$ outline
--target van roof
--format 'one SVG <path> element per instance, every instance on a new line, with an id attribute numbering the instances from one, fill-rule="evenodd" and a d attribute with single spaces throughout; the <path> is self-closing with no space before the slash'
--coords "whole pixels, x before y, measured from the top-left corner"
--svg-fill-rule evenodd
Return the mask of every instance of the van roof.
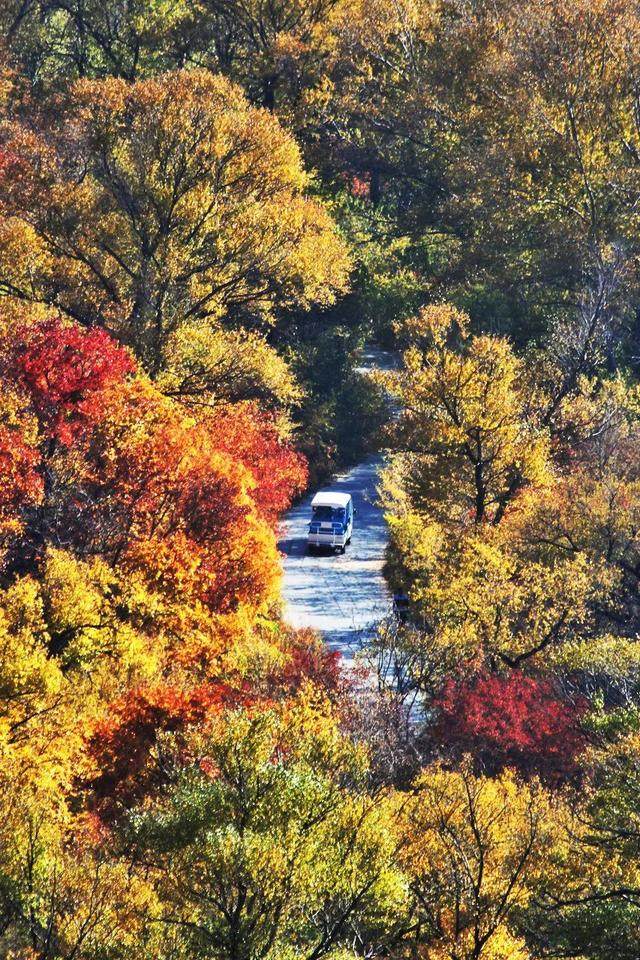
<path id="1" fill-rule="evenodd" d="M 312 507 L 325 506 L 346 508 L 351 499 L 351 495 L 342 493 L 326 491 L 322 491 L 317 493 L 314 497 L 311 504 Z"/>

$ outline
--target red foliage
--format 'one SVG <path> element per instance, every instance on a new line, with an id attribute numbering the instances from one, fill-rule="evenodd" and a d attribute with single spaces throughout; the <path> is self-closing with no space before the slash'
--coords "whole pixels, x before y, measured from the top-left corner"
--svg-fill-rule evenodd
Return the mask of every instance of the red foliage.
<path id="1" fill-rule="evenodd" d="M 13 172 L 19 159 L 16 153 L 6 148 L 0 148 L 0 175 L 3 175 L 8 172 Z"/>
<path id="2" fill-rule="evenodd" d="M 124 697 L 110 706 L 109 717 L 95 728 L 88 741 L 88 754 L 96 762 L 99 772 L 88 785 L 98 814 L 103 821 L 109 822 L 145 796 L 160 788 L 166 780 L 167 771 L 163 767 L 161 757 L 151 758 L 160 732 L 181 732 L 191 726 L 204 723 L 207 717 L 229 708 L 250 705 L 251 699 L 246 692 L 221 683 L 201 685 L 188 692 L 168 686 L 161 686 L 132 689 Z"/>
<path id="3" fill-rule="evenodd" d="M 41 497 L 43 489 L 43 480 L 39 470 L 40 458 L 38 451 L 24 442 L 19 431 L 0 425 L 0 518 L 8 518 L 28 502 L 35 502 Z"/>
<path id="4" fill-rule="evenodd" d="M 25 384 L 30 391 L 35 409 L 46 426 L 58 439 L 69 445 L 92 411 L 91 400 L 108 385 L 122 381 L 126 375 L 135 372 L 135 364 L 129 352 L 117 345 L 104 330 L 96 328 L 88 330 L 66 323 L 59 319 L 49 319 L 35 326 L 29 333 L 25 347 L 17 361 Z"/>
<path id="5" fill-rule="evenodd" d="M 25 314 L 1 331 L 0 373 L 15 386 L 17 407 L 12 420 L 39 425 L 39 435 L 31 441 L 33 453 L 16 425 L 14 438 L 0 433 L 0 512 L 8 537 L 22 537 L 9 546 L 4 562 L 9 576 L 37 569 L 50 538 L 80 556 L 99 556 L 125 574 L 141 572 L 154 587 L 178 603 L 200 601 L 216 612 L 227 612 L 242 604 L 257 607 L 273 598 L 281 570 L 272 529 L 278 516 L 306 481 L 305 461 L 279 437 L 275 422 L 253 405 L 241 405 L 202 415 L 197 421 L 179 404 L 161 395 L 147 378 L 136 374 L 135 360 L 102 329 L 86 329 L 56 317 L 42 321 Z M 39 494 L 38 511 L 24 511 L 24 505 L 32 501 Z"/>
<path id="6" fill-rule="evenodd" d="M 100 329 L 87 330 L 58 318 L 34 322 L 27 314 L 7 330 L 2 347 L 2 374 L 21 391 L 26 419 L 35 416 L 41 429 L 37 449 L 30 449 L 18 429 L 0 434 L 0 511 L 5 506 L 8 532 L 20 530 L 14 521 L 31 493 L 43 495 L 42 510 L 32 516 L 25 538 L 10 555 L 16 571 L 37 565 L 50 536 L 69 545 L 79 556 L 98 555 L 114 565 L 143 571 L 154 585 L 179 601 L 199 598 L 213 610 L 229 610 L 244 602 L 258 605 L 272 594 L 280 572 L 273 533 L 267 527 L 305 480 L 304 465 L 298 456 L 279 440 L 274 423 L 245 408 L 231 409 L 195 422 L 180 405 L 162 396 L 137 370 L 132 356 Z"/>
<path id="7" fill-rule="evenodd" d="M 353 196 L 362 199 L 370 199 L 371 191 L 370 175 L 366 175 L 363 177 L 354 176 L 351 180 L 351 191 Z"/>
<path id="8" fill-rule="evenodd" d="M 585 745 L 585 738 L 578 724 L 587 707 L 584 701 L 574 704 L 558 696 L 548 681 L 532 678 L 515 672 L 507 677 L 493 675 L 480 677 L 470 682 L 448 681 L 435 705 L 440 713 L 435 732 L 442 744 L 454 753 L 470 753 L 492 773 L 505 766 L 514 766 L 526 775 L 538 774 L 553 779 L 575 773 L 575 757 Z"/>
<path id="9" fill-rule="evenodd" d="M 3 194 L 7 192 L 10 187 L 17 182 L 19 183 L 29 178 L 31 169 L 31 162 L 14 150 L 6 147 L 0 147 L 0 180 L 2 180 Z"/>
<path id="10" fill-rule="evenodd" d="M 216 446 L 241 462 L 252 474 L 256 484 L 253 495 L 259 510 L 271 524 L 275 524 L 278 517 L 291 503 L 294 496 L 304 490 L 308 476 L 306 459 L 281 440 L 272 416 L 260 411 L 255 404 L 238 404 L 216 412 L 209 423 L 209 428 L 215 438 Z"/>
<path id="11" fill-rule="evenodd" d="M 343 171 L 341 177 L 351 195 L 359 199 L 368 200 L 371 198 L 371 175 L 368 171 L 359 175 Z"/>
<path id="12" fill-rule="evenodd" d="M 281 688 L 288 692 L 295 692 L 307 680 L 330 695 L 335 694 L 343 689 L 345 681 L 341 666 L 341 653 L 330 650 L 325 643 L 319 640 L 316 635 L 302 630 L 291 632 L 286 649 L 287 661 L 283 667 L 272 674 L 270 678 L 271 684 Z"/>

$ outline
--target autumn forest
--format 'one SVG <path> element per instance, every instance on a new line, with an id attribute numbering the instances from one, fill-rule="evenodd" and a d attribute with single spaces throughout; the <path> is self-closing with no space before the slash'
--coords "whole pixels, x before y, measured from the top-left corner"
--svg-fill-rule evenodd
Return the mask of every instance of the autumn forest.
<path id="1" fill-rule="evenodd" d="M 21 960 L 639 960 L 640 946 L 640 7 L 631 0 L 0 0 L 0 959 Z M 384 572 L 390 593 L 404 600 L 368 634 L 348 666 L 316 631 L 293 628 L 283 615 L 279 535 L 283 515 L 298 499 L 374 453 L 384 459 L 377 487 L 389 534 Z M 359 359 L 368 344 L 395 358 L 390 370 L 362 371 Z"/>

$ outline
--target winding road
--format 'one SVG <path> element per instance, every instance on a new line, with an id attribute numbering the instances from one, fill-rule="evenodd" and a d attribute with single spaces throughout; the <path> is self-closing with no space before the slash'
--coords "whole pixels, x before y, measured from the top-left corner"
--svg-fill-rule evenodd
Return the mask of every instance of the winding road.
<path id="1" fill-rule="evenodd" d="M 316 490 L 310 491 L 307 497 L 286 514 L 282 523 L 279 547 L 283 555 L 283 583 L 284 619 L 293 626 L 311 628 L 319 632 L 331 648 L 339 650 L 347 663 L 353 659 L 360 642 L 375 625 L 390 612 L 391 600 L 382 571 L 388 536 L 387 528 L 381 508 L 377 504 L 377 483 L 383 457 L 374 456 L 322 485 L 322 490 L 335 490 L 352 495 L 356 512 L 352 542 L 344 555 L 328 553 L 310 555 L 307 551 L 306 538 L 311 512 L 310 504 Z M 391 362 L 387 354 L 372 350 L 363 355 L 362 372 L 375 368 L 388 368 Z"/>

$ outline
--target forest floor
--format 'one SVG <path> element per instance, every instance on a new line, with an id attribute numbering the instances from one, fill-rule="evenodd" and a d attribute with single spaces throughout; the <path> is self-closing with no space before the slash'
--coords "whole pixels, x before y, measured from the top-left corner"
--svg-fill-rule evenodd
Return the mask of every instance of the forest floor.
<path id="1" fill-rule="evenodd" d="M 311 512 L 310 503 L 317 490 L 311 490 L 306 497 L 286 514 L 282 521 L 280 547 L 283 554 L 283 583 L 284 619 L 293 626 L 310 628 L 320 633 L 331 648 L 339 650 L 347 662 L 352 660 L 362 640 L 378 622 L 390 613 L 391 599 L 383 574 L 385 551 L 388 540 L 388 532 L 382 509 L 377 501 L 377 482 L 384 458 L 379 455 L 368 458 L 348 471 L 322 484 L 322 489 L 352 494 L 356 513 L 352 542 L 344 555 L 328 552 L 312 555 L 307 552 L 306 539 Z M 389 354 L 371 348 L 363 354 L 361 369 L 389 368 L 393 361 Z"/>

